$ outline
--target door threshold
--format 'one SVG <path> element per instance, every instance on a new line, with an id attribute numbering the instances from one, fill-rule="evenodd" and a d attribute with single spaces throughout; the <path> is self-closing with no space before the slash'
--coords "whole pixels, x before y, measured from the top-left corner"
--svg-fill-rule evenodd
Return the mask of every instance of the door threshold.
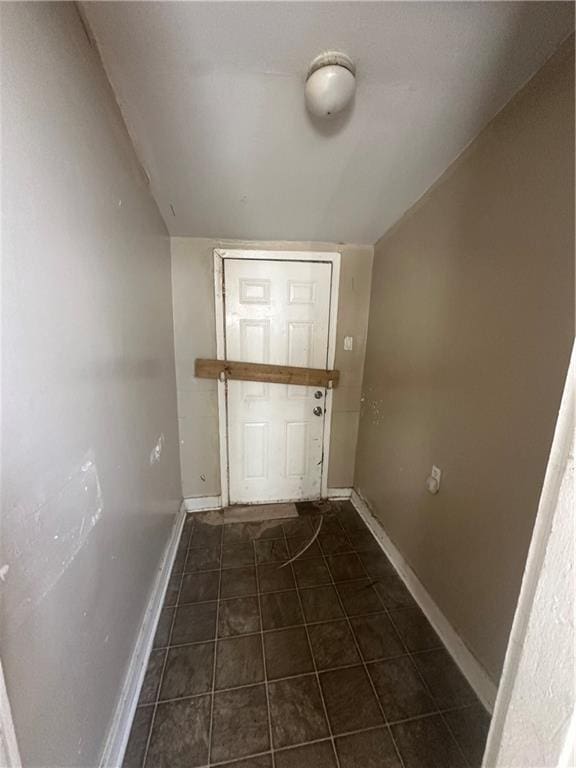
<path id="1" fill-rule="evenodd" d="M 295 518 L 299 516 L 295 502 L 280 502 L 278 503 L 260 503 L 244 505 L 234 505 L 223 508 L 223 524 L 246 522 L 256 522 L 280 519 Z"/>

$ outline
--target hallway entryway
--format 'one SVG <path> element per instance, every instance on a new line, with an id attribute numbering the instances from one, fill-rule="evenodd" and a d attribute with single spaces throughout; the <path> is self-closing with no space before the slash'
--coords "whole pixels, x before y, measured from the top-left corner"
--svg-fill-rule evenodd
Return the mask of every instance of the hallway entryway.
<path id="1" fill-rule="evenodd" d="M 1 309 L 0 768 L 569 768 L 576 729 L 573 476 L 575 267 L 575 3 L 571 0 L 466 1 L 354 0 L 11 1 L 0 2 Z"/>

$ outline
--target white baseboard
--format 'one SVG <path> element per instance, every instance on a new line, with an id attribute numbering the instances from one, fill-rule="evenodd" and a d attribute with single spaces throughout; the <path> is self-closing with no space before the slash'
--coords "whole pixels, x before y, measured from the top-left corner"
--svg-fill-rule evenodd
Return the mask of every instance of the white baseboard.
<path id="1" fill-rule="evenodd" d="M 178 513 L 156 577 L 123 683 L 118 703 L 113 717 L 99 765 L 102 768 L 118 768 L 122 763 L 147 666 L 170 575 L 175 558 L 186 515 L 184 504 L 182 504 Z"/>
<path id="2" fill-rule="evenodd" d="M 208 511 L 222 508 L 222 500 L 221 496 L 204 496 L 202 497 L 193 497 L 185 498 L 183 503 L 187 513 L 194 512 Z"/>
<path id="3" fill-rule="evenodd" d="M 352 492 L 352 488 L 328 488 L 327 498 L 331 500 L 350 500 Z"/>
<path id="4" fill-rule="evenodd" d="M 497 689 L 496 685 L 479 662 L 467 647 L 441 611 L 399 551 L 387 535 L 382 525 L 373 514 L 368 505 L 353 488 L 351 496 L 352 503 L 368 527 L 440 638 L 482 703 L 489 712 L 493 712 Z"/>

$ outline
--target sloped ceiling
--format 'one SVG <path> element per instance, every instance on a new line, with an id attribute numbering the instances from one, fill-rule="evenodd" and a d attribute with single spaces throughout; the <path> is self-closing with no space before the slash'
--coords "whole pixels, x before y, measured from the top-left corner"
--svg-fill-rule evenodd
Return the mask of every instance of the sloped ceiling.
<path id="1" fill-rule="evenodd" d="M 573 28 L 573 6 L 563 2 L 88 2 L 83 7 L 139 155 L 151 179 L 152 190 L 171 234 L 222 238 L 312 240 L 371 243 L 378 239 L 425 191 L 481 129 L 546 60 Z M 309 61 L 325 49 L 340 49 L 356 60 L 358 88 L 353 108 L 335 123 L 315 123 L 304 109 L 303 87 Z"/>

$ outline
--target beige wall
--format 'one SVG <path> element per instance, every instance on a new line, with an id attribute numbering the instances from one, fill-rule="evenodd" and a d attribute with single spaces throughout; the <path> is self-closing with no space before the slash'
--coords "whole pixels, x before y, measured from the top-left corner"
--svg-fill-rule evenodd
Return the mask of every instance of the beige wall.
<path id="1" fill-rule="evenodd" d="M 342 255 L 338 313 L 336 366 L 341 372 L 341 386 L 335 391 L 328 484 L 332 488 L 352 486 L 359 415 L 373 252 L 373 247 L 319 243 L 262 243 L 186 238 L 171 238 L 174 318 L 182 483 L 184 497 L 220 494 L 220 479 L 216 382 L 194 378 L 194 360 L 198 357 L 216 357 L 216 343 L 214 304 L 213 249 L 217 247 L 254 247 L 265 249 L 339 251 Z M 352 352 L 343 351 L 344 336 L 354 336 L 354 348 Z"/>
<path id="2" fill-rule="evenodd" d="M 574 93 L 572 49 L 567 43 L 480 135 L 437 184 L 376 246 L 355 485 L 368 501 L 389 534 L 443 612 L 494 680 L 498 681 L 527 552 L 568 362 L 574 323 L 574 175 Z M 434 461 L 443 471 L 442 489 L 436 497 L 426 492 L 424 482 Z"/>
<path id="3" fill-rule="evenodd" d="M 81 26 L 74 3 L 1 3 L 2 45 L 2 467 L 0 651 L 24 766 L 97 766 L 150 593 L 180 502 L 169 248 L 165 227 L 149 194 L 106 79 Z"/>

